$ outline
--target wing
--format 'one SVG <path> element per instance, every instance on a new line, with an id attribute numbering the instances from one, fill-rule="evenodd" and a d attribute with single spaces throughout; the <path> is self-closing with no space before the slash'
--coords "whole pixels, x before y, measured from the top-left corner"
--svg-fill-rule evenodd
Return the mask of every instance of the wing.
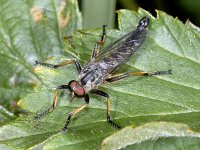
<path id="1" fill-rule="evenodd" d="M 146 28 L 138 28 L 135 30 L 130 32 L 114 42 L 115 43 L 112 43 L 106 47 L 100 52 L 96 58 L 97 61 L 102 59 L 106 57 L 113 57 L 117 55 L 115 54 L 121 54 L 121 57 L 123 57 L 124 61 L 128 59 L 134 52 L 138 50 L 139 46 L 140 47 L 144 40 L 146 36 Z"/>

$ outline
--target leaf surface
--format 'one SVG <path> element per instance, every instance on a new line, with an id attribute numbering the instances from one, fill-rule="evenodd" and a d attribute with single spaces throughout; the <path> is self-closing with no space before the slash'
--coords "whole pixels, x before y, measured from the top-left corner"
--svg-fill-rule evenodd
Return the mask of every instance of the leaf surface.
<path id="1" fill-rule="evenodd" d="M 78 9 L 77 1 L 75 0 L 72 1 L 68 0 L 63 1 L 49 0 L 42 1 L 38 0 L 29 1 L 29 0 L 12 1 L 0 0 L 0 68 L 1 72 L 0 77 L 0 103 L 9 108 L 10 102 L 18 100 L 33 89 L 33 88 L 38 82 L 39 77 L 32 71 L 32 67 L 36 60 L 45 60 L 49 56 L 60 55 L 64 53 L 63 37 L 71 34 L 76 29 L 81 27 L 81 20 L 80 13 Z"/>
<path id="2" fill-rule="evenodd" d="M 183 147 L 186 149 L 190 149 L 199 148 L 199 140 L 200 134 L 195 132 L 191 131 L 187 125 L 179 123 L 163 122 L 151 122 L 153 123 L 148 123 L 143 125 L 136 128 L 129 126 L 116 133 L 109 137 L 104 140 L 102 144 L 102 150 L 106 150 L 127 149 L 155 149 L 153 150 L 159 149 L 157 150 L 164 149 L 182 149 Z"/>

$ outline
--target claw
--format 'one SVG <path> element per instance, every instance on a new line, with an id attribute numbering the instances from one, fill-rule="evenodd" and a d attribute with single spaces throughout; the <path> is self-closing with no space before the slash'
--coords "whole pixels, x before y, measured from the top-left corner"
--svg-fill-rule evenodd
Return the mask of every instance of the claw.
<path id="1" fill-rule="evenodd" d="M 114 122 L 109 118 L 107 119 L 108 123 L 110 123 L 114 128 L 121 129 L 121 127 Z"/>
<path id="2" fill-rule="evenodd" d="M 66 129 L 65 127 L 61 129 L 60 132 L 62 134 L 66 133 L 68 131 L 67 128 Z"/>
<path id="3" fill-rule="evenodd" d="M 43 116 L 40 114 L 36 115 L 38 116 L 34 116 L 34 120 L 38 120 Z"/>
<path id="4" fill-rule="evenodd" d="M 43 112 L 38 114 L 38 115 L 34 117 L 35 120 L 39 120 L 39 119 L 53 110 L 53 106 L 51 106 L 51 107 L 47 109 L 47 110 Z"/>

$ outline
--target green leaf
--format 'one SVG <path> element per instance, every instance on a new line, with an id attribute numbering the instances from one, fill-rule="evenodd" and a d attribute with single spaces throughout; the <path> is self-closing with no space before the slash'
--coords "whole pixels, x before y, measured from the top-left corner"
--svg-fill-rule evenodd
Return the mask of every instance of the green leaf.
<path id="1" fill-rule="evenodd" d="M 192 131 L 190 129 L 187 125 L 179 123 L 155 122 L 151 122 L 153 123 L 148 123 L 143 125 L 136 128 L 134 128 L 131 126 L 127 127 L 116 133 L 105 139 L 102 144 L 102 150 L 107 150 L 128 149 L 148 149 L 148 150 L 152 149 L 157 150 L 166 149 L 182 149 L 184 146 L 184 149 L 194 149 L 200 146 L 199 143 L 200 134 Z"/>
<path id="2" fill-rule="evenodd" d="M 0 105 L 0 123 L 1 127 L 2 125 L 11 121 L 16 118 L 14 114 L 8 111 L 7 109 Z"/>
<path id="3" fill-rule="evenodd" d="M 75 30 L 81 28 L 81 18 L 80 14 L 76 0 L 71 1 L 71 0 L 60 1 L 54 0 L 47 0 L 43 1 L 37 0 L 31 0 L 33 1 L 26 0 L 14 1 L 0 0 L 0 68 L 1 72 L 0 77 L 0 103 L 5 106 L 9 105 L 10 101 L 17 100 L 31 90 L 38 80 L 38 76 L 32 70 L 32 66 L 36 60 L 43 60 L 50 56 L 59 55 L 64 52 L 63 36 L 70 35 Z"/>
<path id="4" fill-rule="evenodd" d="M 173 75 L 160 75 L 152 77 L 132 77 L 113 83 L 103 85 L 98 88 L 109 94 L 111 99 L 111 112 L 113 120 L 118 124 L 123 127 L 130 125 L 138 126 L 151 121 L 168 121 L 185 123 L 191 128 L 196 131 L 200 131 L 200 90 L 200 81 L 199 77 L 200 71 L 199 67 L 200 59 L 200 37 L 199 28 L 194 26 L 189 23 L 185 25 L 177 19 L 175 19 L 163 12 L 158 12 L 158 17 L 155 18 L 145 11 L 141 9 L 137 13 L 132 11 L 122 10 L 118 12 L 119 16 L 119 26 L 120 30 L 115 30 L 107 29 L 106 45 L 112 42 L 136 27 L 140 19 L 145 16 L 150 16 L 150 24 L 145 42 L 135 55 L 121 68 L 116 72 L 145 71 L 168 70 L 173 70 Z M 90 94 L 90 103 L 88 107 L 71 119 L 67 133 L 63 134 L 58 133 L 67 119 L 67 115 L 77 107 L 84 103 L 83 99 L 76 99 L 70 103 L 68 95 L 70 91 L 60 92 L 58 106 L 56 110 L 37 121 L 33 120 L 35 113 L 44 110 L 52 104 L 53 98 L 53 92 L 56 86 L 63 84 L 68 84 L 69 81 L 79 78 L 74 66 L 70 65 L 59 69 L 54 69 L 38 66 L 34 69 L 36 74 L 41 77 L 46 86 L 37 89 L 18 102 L 20 106 L 34 114 L 27 117 L 21 117 L 11 124 L 0 128 L 0 142 L 5 144 L 10 147 L 17 148 L 48 149 L 99 149 L 102 139 L 118 131 L 106 122 L 106 99 L 101 97 Z M 67 39 L 66 44 L 66 50 L 77 58 L 84 64 L 89 61 L 92 50 L 96 41 L 100 40 L 102 29 L 94 29 L 92 30 L 84 30 L 76 32 L 72 38 Z M 52 63 L 58 63 L 68 58 L 58 57 L 54 57 L 46 61 Z"/>
<path id="5" fill-rule="evenodd" d="M 11 150 L 11 148 L 7 147 L 8 146 L 2 145 L 0 143 L 0 149 L 3 150 Z"/>

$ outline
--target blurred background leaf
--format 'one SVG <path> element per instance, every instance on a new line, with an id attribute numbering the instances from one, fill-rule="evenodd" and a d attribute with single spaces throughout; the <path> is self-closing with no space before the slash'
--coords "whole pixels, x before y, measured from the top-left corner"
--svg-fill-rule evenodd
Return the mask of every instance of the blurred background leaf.
<path id="1" fill-rule="evenodd" d="M 40 80 L 38 76 L 32 71 L 32 66 L 37 59 L 42 61 L 46 59 L 50 56 L 54 56 L 63 54 L 64 52 L 63 36 L 72 34 L 74 30 L 82 28 L 82 22 L 81 15 L 79 11 L 77 1 L 75 0 L 44 0 L 46 1 L 35 0 L 31 1 L 27 0 L 21 0 L 17 1 L 9 0 L 0 0 L 0 68 L 1 72 L 0 77 L 0 104 L 7 109 L 16 113 L 21 110 L 17 108 L 16 101 L 18 100 L 32 90 L 34 86 L 38 84 Z"/>
<path id="2" fill-rule="evenodd" d="M 110 25 L 108 26 L 112 28 L 113 28 L 113 26 L 117 27 L 117 18 L 114 10 L 127 9 L 133 10 L 137 11 L 139 7 L 143 8 L 148 11 L 155 16 L 156 14 L 155 10 L 161 10 L 173 16 L 173 17 L 177 17 L 181 20 L 185 22 L 188 18 L 189 19 L 195 24 L 200 27 L 200 11 L 199 7 L 200 5 L 200 1 L 198 0 L 189 0 L 191 1 L 185 0 L 172 1 L 162 0 L 150 0 L 152 1 L 146 0 L 110 0 L 108 1 L 104 0 L 100 1 L 96 0 L 79 0 L 80 7 L 83 14 L 84 28 L 95 27 L 100 27 L 104 24 Z M 115 16 L 115 25 L 113 22 Z"/>
<path id="3" fill-rule="evenodd" d="M 102 25 L 106 25 L 110 28 L 112 28 L 114 27 L 115 11 L 116 4 L 116 0 L 100 0 L 102 1 L 96 0 L 83 0 L 85 1 L 81 1 L 82 7 L 83 16 L 84 24 L 84 28 L 93 28 L 102 27 Z"/>

